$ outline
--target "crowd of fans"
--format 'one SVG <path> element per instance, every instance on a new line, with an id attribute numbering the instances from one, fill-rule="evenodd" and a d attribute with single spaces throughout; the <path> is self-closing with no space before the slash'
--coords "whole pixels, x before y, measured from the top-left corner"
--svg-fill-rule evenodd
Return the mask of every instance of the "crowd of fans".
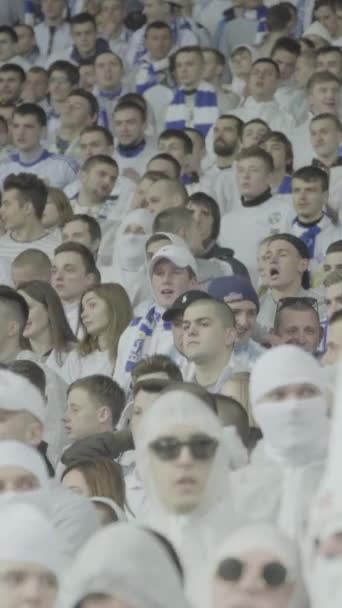
<path id="1" fill-rule="evenodd" d="M 170 0 L 0 0 L 0 608 L 342 608 L 342 384 L 339 359 L 342 353 L 342 0 Z"/>

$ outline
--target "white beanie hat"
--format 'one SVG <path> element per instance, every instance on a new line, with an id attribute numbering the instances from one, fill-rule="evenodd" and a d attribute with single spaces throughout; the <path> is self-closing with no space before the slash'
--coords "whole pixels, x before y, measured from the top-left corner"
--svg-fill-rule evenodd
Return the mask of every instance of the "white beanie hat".
<path id="1" fill-rule="evenodd" d="M 252 370 L 250 381 L 250 396 L 252 407 L 265 395 L 271 391 L 284 386 L 299 384 L 309 384 L 318 388 L 321 392 L 325 391 L 326 385 L 325 376 L 323 370 L 313 356 L 297 346 L 289 345 L 282 345 L 271 349 L 264 353 L 256 362 Z"/>
<path id="2" fill-rule="evenodd" d="M 44 424 L 46 411 L 46 406 L 43 398 L 38 389 L 27 379 L 18 374 L 6 369 L 0 369 L 0 408 L 9 411 L 26 411 L 30 413 Z"/>
<path id="3" fill-rule="evenodd" d="M 41 488 L 42 487 L 46 486 L 48 481 L 48 474 L 46 465 L 42 457 L 36 449 L 23 443 L 15 441 L 0 441 L 0 472 L 2 467 L 17 467 L 26 470 L 34 475 L 39 480 Z"/>
<path id="4" fill-rule="evenodd" d="M 179 246 L 172 244 L 163 247 L 158 250 L 154 255 L 150 263 L 149 270 L 150 277 L 152 277 L 153 271 L 156 264 L 161 260 L 167 260 L 173 263 L 177 267 L 184 269 L 190 267 L 196 277 L 198 273 L 197 263 L 189 248 Z"/>
<path id="5" fill-rule="evenodd" d="M 19 502 L 5 506 L 0 509 L 0 562 L 21 562 L 39 565 L 49 570 L 59 577 L 63 566 L 63 561 L 62 554 L 59 547 L 59 537 L 54 527 L 44 515 L 35 507 L 29 504 Z"/>

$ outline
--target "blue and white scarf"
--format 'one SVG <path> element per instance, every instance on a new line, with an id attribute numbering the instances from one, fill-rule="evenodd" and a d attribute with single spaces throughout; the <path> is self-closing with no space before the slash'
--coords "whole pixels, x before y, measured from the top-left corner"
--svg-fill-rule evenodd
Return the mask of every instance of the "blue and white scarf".
<path id="1" fill-rule="evenodd" d="M 196 129 L 204 136 L 206 136 L 211 127 L 216 121 L 219 114 L 217 100 L 217 95 L 214 87 L 205 81 L 201 81 L 194 95 L 193 119 L 190 125 L 187 119 L 189 111 L 186 101 L 186 97 L 183 89 L 177 89 L 173 99 L 168 108 L 166 118 L 166 128 L 172 128 L 181 130 L 188 126 Z"/>
<path id="2" fill-rule="evenodd" d="M 169 62 L 168 58 L 163 59 L 159 61 L 153 62 L 147 58 L 142 60 L 142 63 L 137 75 L 136 80 L 136 92 L 141 95 L 150 88 L 158 84 L 163 84 L 167 85 Z"/>
<path id="3" fill-rule="evenodd" d="M 142 359 L 147 350 L 147 344 L 151 339 L 154 331 L 161 318 L 161 313 L 157 311 L 155 305 L 149 309 L 145 317 L 137 317 L 132 320 L 130 326 L 137 327 L 136 338 L 133 344 L 125 365 L 125 372 L 130 373 L 138 362 Z M 167 331 L 171 331 L 171 322 L 163 321 L 163 329 Z"/>
<path id="4" fill-rule="evenodd" d="M 295 229 L 296 236 L 298 236 L 306 245 L 309 251 L 310 259 L 314 259 L 315 253 L 316 239 L 318 234 L 322 231 L 320 224 L 322 220 L 308 227 L 303 224 L 296 217 L 293 222 L 293 226 Z"/>

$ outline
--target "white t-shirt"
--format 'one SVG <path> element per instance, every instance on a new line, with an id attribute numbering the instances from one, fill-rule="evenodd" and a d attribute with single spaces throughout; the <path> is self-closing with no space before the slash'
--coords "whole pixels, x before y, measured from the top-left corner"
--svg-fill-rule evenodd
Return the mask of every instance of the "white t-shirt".
<path id="1" fill-rule="evenodd" d="M 44 252 L 52 259 L 55 248 L 62 242 L 57 232 L 51 232 L 38 239 L 31 241 L 17 241 L 12 237 L 10 233 L 7 233 L 0 238 L 0 258 L 4 258 L 13 261 L 17 255 L 30 248 L 34 248 Z"/>
<path id="2" fill-rule="evenodd" d="M 5 160 L 0 163 L 0 181 L 1 187 L 6 176 L 12 173 L 17 174 L 24 172 L 34 174 L 40 178 L 50 186 L 63 189 L 75 179 L 78 169 L 78 165 L 74 160 L 62 155 L 51 153 L 46 150 L 42 150 L 42 152 L 38 159 L 31 163 L 25 163 L 21 161 L 18 153 L 12 154 Z"/>
<path id="3" fill-rule="evenodd" d="M 112 377 L 114 372 L 114 363 L 110 359 L 108 351 L 101 351 L 97 350 L 89 354 L 83 356 L 77 351 L 71 351 L 67 357 L 63 366 L 61 369 L 60 374 L 68 385 L 81 378 L 83 378 L 89 375 L 100 374 Z"/>

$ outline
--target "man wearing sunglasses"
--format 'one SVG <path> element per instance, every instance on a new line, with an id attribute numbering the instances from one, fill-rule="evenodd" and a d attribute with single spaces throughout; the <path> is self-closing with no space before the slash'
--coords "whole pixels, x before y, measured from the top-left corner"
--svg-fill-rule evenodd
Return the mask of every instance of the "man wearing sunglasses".
<path id="1" fill-rule="evenodd" d="M 251 457 L 251 464 L 243 471 L 234 473 L 234 484 L 237 508 L 243 520 L 262 520 L 278 525 L 280 529 L 292 538 L 299 538 L 303 533 L 312 498 L 323 472 L 329 431 L 326 377 L 322 368 L 313 356 L 294 345 L 282 345 L 269 350 L 259 358 L 252 370 L 250 385 L 250 397 L 253 416 L 263 434 L 263 439 L 257 446 Z"/>

